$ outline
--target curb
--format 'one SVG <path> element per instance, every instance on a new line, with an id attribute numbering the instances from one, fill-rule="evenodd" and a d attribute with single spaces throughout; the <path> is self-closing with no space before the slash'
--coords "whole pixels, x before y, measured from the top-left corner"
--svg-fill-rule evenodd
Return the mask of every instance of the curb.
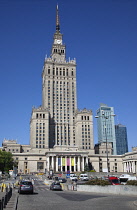
<path id="1" fill-rule="evenodd" d="M 12 194 L 12 196 L 6 206 L 6 208 L 7 210 L 9 209 L 12 210 L 10 209 L 14 210 L 17 210 L 18 198 L 19 197 L 18 193 L 14 190 Z"/>
<path id="2" fill-rule="evenodd" d="M 133 203 L 136 207 L 137 205 L 137 201 L 134 201 Z"/>

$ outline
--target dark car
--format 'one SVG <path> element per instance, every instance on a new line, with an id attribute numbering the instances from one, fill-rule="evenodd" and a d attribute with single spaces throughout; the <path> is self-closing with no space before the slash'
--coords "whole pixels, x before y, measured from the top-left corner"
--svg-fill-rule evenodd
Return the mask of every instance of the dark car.
<path id="1" fill-rule="evenodd" d="M 50 190 L 60 190 L 61 191 L 62 190 L 62 186 L 61 186 L 60 182 L 53 182 L 50 186 Z"/>
<path id="2" fill-rule="evenodd" d="M 58 180 L 60 183 L 66 183 L 67 181 L 65 178 L 59 177 Z"/>
<path id="3" fill-rule="evenodd" d="M 33 191 L 33 185 L 31 181 L 30 180 L 26 181 L 25 180 L 20 182 L 19 191 L 18 189 L 19 194 L 24 193 L 31 193 L 32 195 Z"/>
<path id="4" fill-rule="evenodd" d="M 54 177 L 54 180 L 57 181 L 58 181 L 59 177 Z"/>

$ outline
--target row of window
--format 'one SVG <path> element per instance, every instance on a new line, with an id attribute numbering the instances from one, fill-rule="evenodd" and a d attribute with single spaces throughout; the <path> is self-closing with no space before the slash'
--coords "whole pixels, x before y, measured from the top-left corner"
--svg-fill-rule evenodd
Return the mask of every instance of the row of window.
<path id="1" fill-rule="evenodd" d="M 40 113 L 36 113 L 36 118 L 39 119 L 45 119 L 45 114 Z"/>
<path id="2" fill-rule="evenodd" d="M 18 152 L 20 150 L 16 149 L 9 149 L 9 152 Z"/>
<path id="3" fill-rule="evenodd" d="M 89 147 L 87 146 L 83 146 L 82 149 L 90 149 L 90 145 Z"/>
<path id="4" fill-rule="evenodd" d="M 36 123 L 36 126 L 45 126 L 45 123 Z"/>
<path id="5" fill-rule="evenodd" d="M 45 145 L 36 145 L 36 148 L 45 148 Z"/>
<path id="6" fill-rule="evenodd" d="M 84 143 L 83 141 L 82 145 L 90 145 L 90 143 Z"/>
<path id="7" fill-rule="evenodd" d="M 23 159 L 28 160 L 28 158 L 26 157 Z M 18 157 L 16 157 L 16 160 L 18 160 Z M 42 160 L 42 158 L 39 158 L 39 160 Z"/>
<path id="8" fill-rule="evenodd" d="M 45 137 L 45 136 L 44 132 L 43 134 L 39 133 L 40 134 L 36 133 L 37 138 L 38 136 L 42 136 Z"/>
<path id="9" fill-rule="evenodd" d="M 44 145 L 45 143 L 45 138 L 36 138 L 36 144 L 38 144 L 38 139 L 39 141 L 40 145 L 41 143 L 42 142 Z M 40 140 L 44 140 L 42 141 Z"/>
<path id="10" fill-rule="evenodd" d="M 102 158 L 100 158 L 99 161 L 102 161 Z M 114 161 L 117 161 L 117 159 L 114 159 Z M 109 159 L 108 160 L 109 162 Z"/>
<path id="11" fill-rule="evenodd" d="M 45 130 L 38 130 L 37 128 L 36 133 L 45 133 Z"/>
<path id="12" fill-rule="evenodd" d="M 52 71 L 49 67 L 48 70 L 48 75 L 52 75 L 51 74 L 53 75 L 60 76 L 69 76 L 69 70 L 64 68 L 63 69 L 61 68 L 55 67 L 57 68 L 53 68 Z M 74 76 L 74 71 L 75 70 L 71 69 L 71 76 Z"/>
<path id="13" fill-rule="evenodd" d="M 81 120 L 89 120 L 89 116 L 81 116 Z"/>
<path id="14" fill-rule="evenodd" d="M 64 54 L 65 52 L 65 50 L 61 49 L 54 49 L 54 53 L 59 53 Z"/>
<path id="15" fill-rule="evenodd" d="M 84 135 L 89 134 L 90 136 L 90 132 L 82 132 L 82 134 L 86 134 Z"/>
<path id="16" fill-rule="evenodd" d="M 82 124 L 82 129 L 83 127 L 87 128 L 88 127 L 89 129 L 90 125 L 84 124 Z"/>

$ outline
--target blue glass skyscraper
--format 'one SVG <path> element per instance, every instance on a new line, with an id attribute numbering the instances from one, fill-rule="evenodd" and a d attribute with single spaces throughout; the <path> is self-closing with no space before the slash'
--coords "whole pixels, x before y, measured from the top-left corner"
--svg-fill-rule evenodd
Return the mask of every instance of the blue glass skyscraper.
<path id="1" fill-rule="evenodd" d="M 113 153 L 115 155 L 117 154 L 116 147 L 116 143 L 115 130 L 114 115 L 115 117 L 114 113 L 114 109 L 113 107 L 109 107 L 105 104 L 100 104 L 100 108 L 97 111 L 97 120 L 98 136 L 98 143 L 102 143 L 106 142 L 104 143 L 110 142 L 112 143 Z"/>
<path id="2" fill-rule="evenodd" d="M 128 152 L 128 145 L 127 134 L 127 130 L 125 126 L 120 124 L 116 125 L 115 124 L 115 128 L 116 144 L 117 154 L 120 155 L 125 153 Z"/>

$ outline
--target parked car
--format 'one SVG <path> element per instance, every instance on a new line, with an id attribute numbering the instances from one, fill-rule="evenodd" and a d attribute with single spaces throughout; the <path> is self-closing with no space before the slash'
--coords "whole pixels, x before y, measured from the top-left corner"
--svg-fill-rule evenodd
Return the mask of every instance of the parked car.
<path id="1" fill-rule="evenodd" d="M 120 182 L 118 178 L 114 176 L 110 176 L 112 177 L 109 177 L 109 182 L 113 185 L 120 185 Z"/>
<path id="2" fill-rule="evenodd" d="M 66 183 L 68 181 L 64 178 L 60 177 L 58 177 L 58 181 L 62 183 Z"/>
<path id="3" fill-rule="evenodd" d="M 80 174 L 80 180 L 83 181 L 88 181 L 89 179 L 87 174 Z"/>
<path id="4" fill-rule="evenodd" d="M 29 180 L 23 180 L 22 182 L 21 180 L 19 187 L 19 191 L 18 189 L 19 194 L 24 193 L 31 193 L 32 195 L 33 191 L 33 185 L 31 181 Z"/>
<path id="5" fill-rule="evenodd" d="M 54 180 L 57 181 L 58 181 L 59 177 L 54 177 Z"/>
<path id="6" fill-rule="evenodd" d="M 121 184 L 127 184 L 125 183 L 129 180 L 137 180 L 137 177 L 129 175 L 130 174 L 122 174 L 119 178 Z"/>
<path id="7" fill-rule="evenodd" d="M 60 182 L 53 182 L 50 186 L 50 190 L 60 190 L 61 191 L 62 190 L 62 186 L 61 186 Z"/>
<path id="8" fill-rule="evenodd" d="M 70 174 L 70 179 L 73 181 L 77 181 L 78 179 L 76 175 L 74 174 Z"/>

